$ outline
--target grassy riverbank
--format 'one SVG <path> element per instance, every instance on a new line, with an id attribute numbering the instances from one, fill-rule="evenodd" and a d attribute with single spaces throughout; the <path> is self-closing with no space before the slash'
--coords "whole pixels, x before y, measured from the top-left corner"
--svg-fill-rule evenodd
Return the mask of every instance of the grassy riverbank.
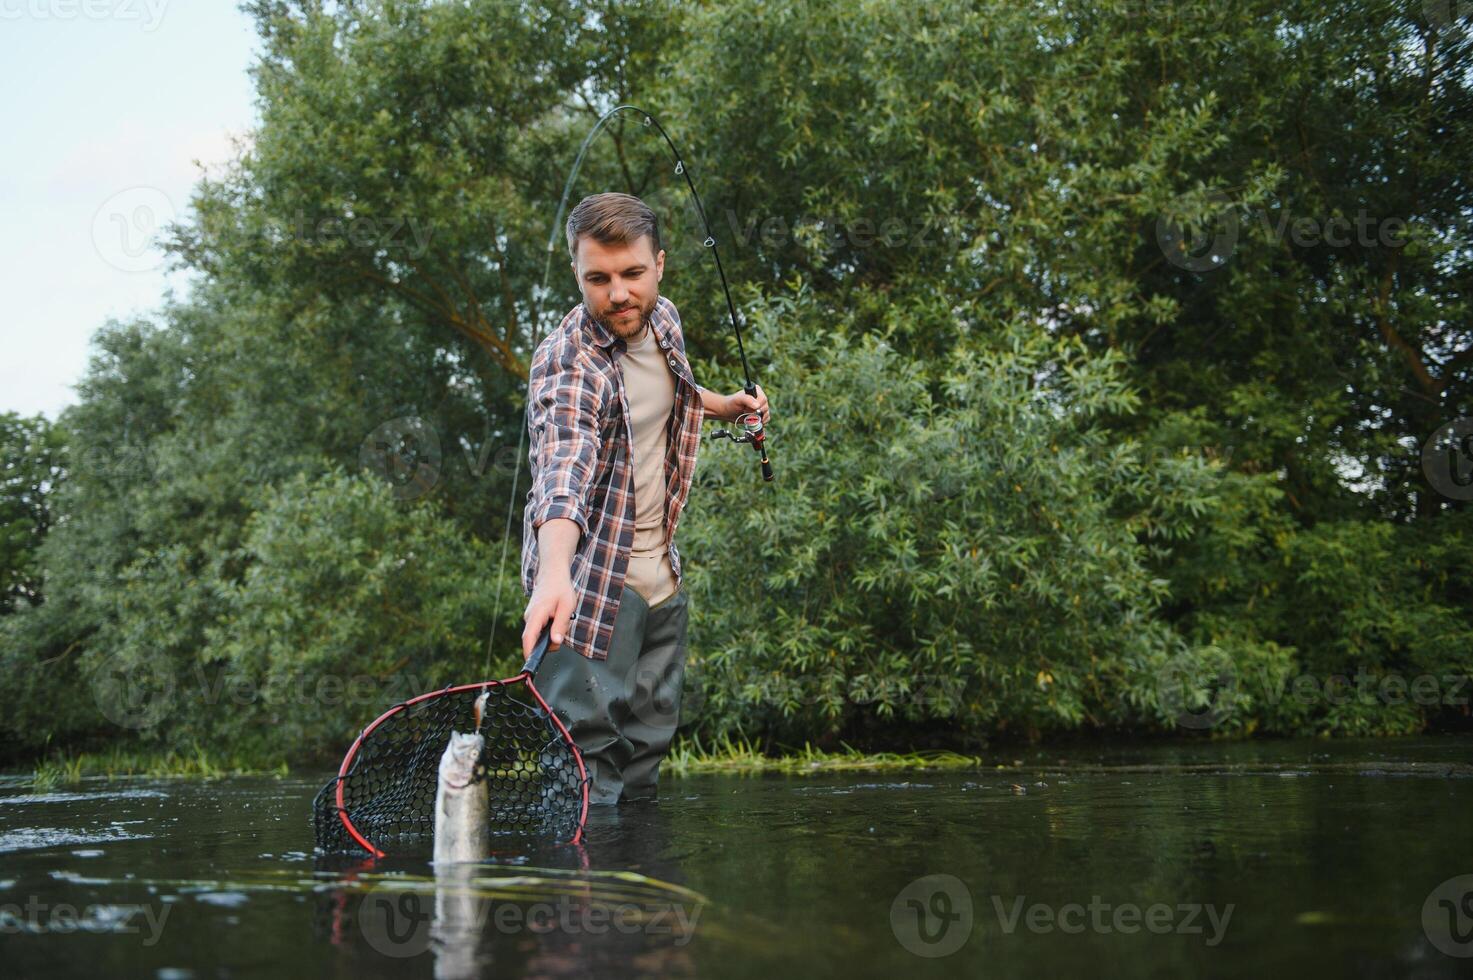
<path id="1" fill-rule="evenodd" d="M 900 753 L 890 752 L 865 753 L 846 745 L 842 751 L 817 750 L 808 744 L 776 756 L 765 754 L 747 741 L 723 739 L 706 748 L 697 741 L 683 743 L 675 747 L 662 765 L 662 772 L 676 776 L 701 773 L 779 772 L 793 774 L 820 772 L 957 769 L 977 769 L 988 765 L 985 759 L 944 750 L 932 750 Z"/>
<path id="2" fill-rule="evenodd" d="M 743 775 L 769 773 L 796 775 L 843 772 L 960 771 L 992 772 L 1025 768 L 1023 760 L 1004 755 L 988 758 L 944 750 L 897 752 L 864 752 L 846 745 L 839 751 L 820 750 L 808 744 L 769 755 L 745 740 L 722 739 L 707 746 L 694 739 L 676 744 L 661 767 L 668 779 L 705 774 Z M 4 774 L 30 777 L 33 790 L 44 791 L 79 783 L 86 777 L 215 779 L 233 776 L 288 776 L 293 770 L 288 763 L 239 755 L 223 756 L 198 747 L 187 753 L 114 749 L 108 752 L 58 754 L 25 767 L 15 766 Z M 1353 754 L 1335 759 L 1323 752 L 1316 758 L 1281 759 L 1270 749 L 1225 762 L 1143 757 L 1110 762 L 1034 761 L 1030 768 L 1055 772 L 1133 774 L 1166 772 L 1273 772 L 1282 770 L 1356 773 L 1366 775 L 1402 775 L 1473 776 L 1473 767 L 1461 762 L 1435 761 L 1401 764 Z M 326 771 L 328 764 L 298 766 L 295 771 L 307 775 Z"/>
<path id="3" fill-rule="evenodd" d="M 289 767 L 284 761 L 273 764 L 211 753 L 201 746 L 188 753 L 132 751 L 117 749 L 104 753 L 59 754 L 36 763 L 31 771 L 33 788 L 42 791 L 79 782 L 86 776 L 120 777 L 139 776 L 158 778 L 215 778 L 245 775 L 288 775 Z"/>
<path id="4" fill-rule="evenodd" d="M 954 770 L 992 767 L 982 758 L 943 750 L 865 753 L 846 745 L 841 751 L 824 751 L 808 745 L 771 756 L 745 740 L 722 739 L 707 747 L 696 740 L 677 744 L 665 761 L 661 771 L 672 777 L 709 773 L 747 773 L 778 772 L 792 774 L 844 771 Z M 60 753 L 38 762 L 29 770 L 34 788 L 42 791 L 79 782 L 85 777 L 215 778 L 250 775 L 287 776 L 291 770 L 287 762 L 217 754 L 198 746 L 186 753 L 115 749 L 108 752 Z"/>

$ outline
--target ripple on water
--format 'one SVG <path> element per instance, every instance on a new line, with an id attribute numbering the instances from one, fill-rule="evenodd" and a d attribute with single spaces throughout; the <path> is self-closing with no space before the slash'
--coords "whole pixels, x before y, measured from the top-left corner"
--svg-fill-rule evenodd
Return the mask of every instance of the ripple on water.
<path id="1" fill-rule="evenodd" d="M 223 908 L 241 908 L 249 902 L 249 896 L 240 892 L 200 892 L 193 895 L 196 901 Z M 187 893 L 191 889 L 183 889 Z"/>
<path id="2" fill-rule="evenodd" d="M 312 860 L 313 855 L 303 851 L 288 851 L 278 855 L 271 853 L 263 853 L 257 856 L 264 860 L 273 860 L 285 862 L 304 862 Z"/>
<path id="3" fill-rule="evenodd" d="M 0 806 L 86 801 L 100 801 L 126 799 L 155 798 L 166 798 L 167 794 L 156 790 L 137 789 L 86 793 L 63 792 L 59 793 L 29 794 L 10 796 L 0 796 Z"/>
<path id="4" fill-rule="evenodd" d="M 0 853 L 56 847 L 109 843 L 121 841 L 149 839 L 152 835 L 133 834 L 113 827 L 91 832 L 81 832 L 69 829 L 36 827 L 32 828 L 15 828 L 0 833 Z"/>
<path id="5" fill-rule="evenodd" d="M 793 791 L 797 793 L 811 793 L 817 795 L 848 795 L 857 790 L 905 790 L 934 788 L 932 784 L 908 782 L 892 782 L 890 783 L 860 783 L 843 786 L 804 786 L 794 787 Z"/>

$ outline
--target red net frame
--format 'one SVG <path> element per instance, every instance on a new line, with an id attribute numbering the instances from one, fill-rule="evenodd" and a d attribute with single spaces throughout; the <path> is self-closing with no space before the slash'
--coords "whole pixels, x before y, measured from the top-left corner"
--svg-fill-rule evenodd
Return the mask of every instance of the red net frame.
<path id="1" fill-rule="evenodd" d="M 545 648 L 545 638 L 524 671 L 513 678 L 447 687 L 394 705 L 365 727 L 349 748 L 336 776 L 321 788 L 313 803 L 317 849 L 328 853 L 361 850 L 376 858 L 407 851 L 427 850 L 432 841 L 439 762 L 452 731 L 475 731 L 475 702 L 486 693 L 481 732 L 487 739 L 473 778 L 488 782 L 490 836 L 493 841 L 506 835 L 529 835 L 571 844 L 580 843 L 587 814 L 589 777 L 571 733 L 539 694 L 531 678 Z"/>

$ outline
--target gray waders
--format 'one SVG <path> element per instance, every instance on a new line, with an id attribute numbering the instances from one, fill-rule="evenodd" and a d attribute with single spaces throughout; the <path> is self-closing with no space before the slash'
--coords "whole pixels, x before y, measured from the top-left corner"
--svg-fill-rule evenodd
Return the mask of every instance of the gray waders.
<path id="1" fill-rule="evenodd" d="M 660 764 L 678 726 L 682 683 L 687 651 L 688 599 L 684 587 L 652 608 L 634 588 L 624 586 L 606 660 L 595 660 L 565 649 L 548 652 L 535 680 L 541 694 L 568 728 L 583 757 L 590 777 L 589 804 L 605 804 L 656 798 Z"/>

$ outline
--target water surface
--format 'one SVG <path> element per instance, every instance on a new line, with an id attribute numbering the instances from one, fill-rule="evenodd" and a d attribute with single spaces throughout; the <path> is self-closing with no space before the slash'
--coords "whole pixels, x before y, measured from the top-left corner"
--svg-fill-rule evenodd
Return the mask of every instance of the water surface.
<path id="1" fill-rule="evenodd" d="M 1370 742 L 1285 742 L 1058 748 L 1007 752 L 980 771 L 666 778 L 660 803 L 593 810 L 584 846 L 555 848 L 512 841 L 486 865 L 437 876 L 424 855 L 371 861 L 313 856 L 309 804 L 322 778 L 187 780 L 93 779 L 44 794 L 17 778 L 0 780 L 0 975 L 9 976 L 811 976 L 1388 976 L 1453 977 L 1472 972 L 1473 934 L 1473 881 L 1444 883 L 1473 871 L 1473 739 L 1429 738 Z"/>

